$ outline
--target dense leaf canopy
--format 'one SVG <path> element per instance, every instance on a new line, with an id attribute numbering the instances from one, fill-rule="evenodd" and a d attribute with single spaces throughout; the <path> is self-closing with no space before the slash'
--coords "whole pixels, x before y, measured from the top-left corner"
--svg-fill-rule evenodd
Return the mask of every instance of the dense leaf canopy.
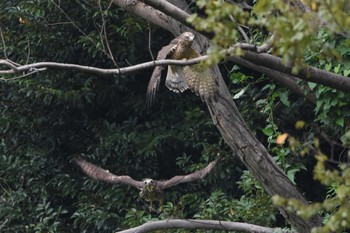
<path id="1" fill-rule="evenodd" d="M 145 99 L 147 84 L 152 71 L 148 70 L 120 76 L 100 76 L 69 70 L 53 69 L 32 74 L 1 75 L 0 80 L 0 232 L 111 232 L 137 226 L 150 220 L 173 218 L 190 218 L 240 221 L 274 227 L 287 226 L 262 187 L 237 159 L 225 143 L 211 119 L 205 104 L 192 93 L 174 94 L 161 85 L 154 107 L 147 108 Z M 152 60 L 158 50 L 172 39 L 172 35 L 106 1 L 45 1 L 37 0 L 27 1 L 13 0 L 0 2 L 1 57 L 23 64 L 45 61 L 51 61 L 107 68 L 118 68 Z M 324 86 L 302 81 L 297 81 L 316 101 L 311 101 L 261 74 L 228 61 L 219 67 L 245 121 L 292 181 L 313 201 L 323 201 L 326 197 L 326 189 L 312 179 L 312 171 L 316 160 L 311 156 L 321 151 L 331 156 L 333 161 L 344 161 L 349 139 L 346 130 L 349 126 L 350 110 L 348 106 L 349 94 Z M 311 26 L 289 20 L 298 20 L 285 9 L 268 16 L 265 0 L 255 6 L 254 14 L 259 15 L 250 22 L 254 26 L 248 35 L 261 45 L 272 31 L 279 38 L 275 54 L 294 64 L 297 71 L 302 62 L 344 76 L 350 75 L 350 44 L 338 19 L 328 20 L 334 26 L 332 31 L 326 27 L 316 31 Z M 106 184 L 87 178 L 71 160 L 75 153 L 117 175 L 128 175 L 139 180 L 148 177 L 160 180 L 201 169 L 220 155 L 221 159 L 214 172 L 200 182 L 179 185 L 166 191 L 162 210 L 150 211 L 149 204 L 139 197 L 138 190 L 127 186 Z M 217 35 L 213 37 L 213 61 L 223 58 L 215 52 L 227 48 L 242 35 L 237 32 L 230 34 L 230 27 L 248 23 L 246 19 L 251 13 L 232 6 L 220 9 L 219 5 L 198 0 L 198 5 L 192 5 L 193 12 L 198 12 L 191 19 L 197 29 L 215 34 L 222 33 L 223 42 Z M 289 146 L 276 144 L 276 137 L 287 132 L 289 136 Z M 298 32 L 295 36 L 285 35 L 293 24 Z M 240 21 L 231 24 L 230 15 L 234 11 Z M 322 51 L 314 51 L 319 44 L 326 45 Z M 282 1 L 274 1 L 274 10 Z M 325 17 L 329 17 L 325 9 L 320 7 Z M 330 199 L 335 191 L 328 190 Z M 320 144 L 314 144 L 315 138 L 319 138 Z M 301 45 L 298 50 L 293 49 L 295 45 Z M 338 167 L 331 162 L 330 167 Z"/>

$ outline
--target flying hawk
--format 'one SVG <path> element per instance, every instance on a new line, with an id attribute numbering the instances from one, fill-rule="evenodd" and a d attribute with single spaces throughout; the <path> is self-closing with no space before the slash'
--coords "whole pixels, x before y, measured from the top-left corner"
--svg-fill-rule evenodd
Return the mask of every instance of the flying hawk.
<path id="1" fill-rule="evenodd" d="M 119 176 L 115 175 L 104 169 L 86 161 L 79 156 L 75 156 L 73 160 L 82 170 L 85 174 L 94 179 L 103 181 L 108 183 L 115 184 L 124 184 L 129 185 L 136 188 L 140 190 L 139 196 L 147 201 L 151 203 L 151 209 L 153 201 L 159 201 L 161 204 L 164 196 L 163 190 L 171 187 L 181 183 L 185 183 L 203 179 L 206 175 L 210 173 L 217 163 L 218 159 L 214 160 L 205 167 L 204 168 L 187 175 L 175 176 L 168 180 L 163 180 L 159 181 L 148 178 L 143 179 L 142 181 L 138 181 L 133 179 L 129 176 Z"/>
<path id="2" fill-rule="evenodd" d="M 169 90 L 179 93 L 185 91 L 186 89 L 190 89 L 201 97 L 202 101 L 206 101 L 215 96 L 216 89 L 216 85 L 209 68 L 204 68 L 198 64 L 197 65 L 181 67 L 183 66 L 168 65 L 165 84 Z M 194 39 L 194 34 L 190 32 L 185 32 L 171 41 L 169 45 L 164 46 L 158 53 L 157 60 L 168 59 L 173 59 L 177 60 L 190 59 L 200 57 L 200 54 L 191 47 Z M 161 71 L 165 68 L 161 66 L 156 66 L 150 79 L 147 91 L 147 101 L 150 106 L 153 102 L 160 83 L 161 75 Z"/>
<path id="3" fill-rule="evenodd" d="M 146 178 L 142 180 L 142 181 L 144 185 L 139 194 L 139 196 L 149 202 L 150 202 L 150 210 L 153 210 L 153 201 L 159 201 L 160 205 L 162 205 L 164 197 L 164 193 L 162 189 L 161 190 L 157 183 L 157 182 L 150 178 Z"/>

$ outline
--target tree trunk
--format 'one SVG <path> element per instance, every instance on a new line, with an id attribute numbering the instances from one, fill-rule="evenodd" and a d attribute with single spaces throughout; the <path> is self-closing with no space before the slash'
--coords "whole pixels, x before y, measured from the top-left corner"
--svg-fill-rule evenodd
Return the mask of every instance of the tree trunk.
<path id="1" fill-rule="evenodd" d="M 226 142 L 243 163 L 253 175 L 263 186 L 270 196 L 279 195 L 288 198 L 294 198 L 304 203 L 308 203 L 303 196 L 276 164 L 263 145 L 259 142 L 246 125 L 241 116 L 217 68 L 214 70 L 218 84 L 218 97 L 214 100 L 207 103 L 213 119 Z M 320 226 L 322 223 L 322 219 L 318 216 L 315 217 L 309 220 L 305 220 L 294 213 L 287 212 L 282 206 L 279 210 L 289 223 L 300 232 L 311 232 L 312 227 Z"/>

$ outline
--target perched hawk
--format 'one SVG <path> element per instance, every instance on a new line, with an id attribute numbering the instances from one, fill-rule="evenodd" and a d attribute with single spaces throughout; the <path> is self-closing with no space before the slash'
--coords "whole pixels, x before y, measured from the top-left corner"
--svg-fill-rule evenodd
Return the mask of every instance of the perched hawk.
<path id="1" fill-rule="evenodd" d="M 138 181 L 133 179 L 129 176 L 118 176 L 111 173 L 109 171 L 95 165 L 86 161 L 79 156 L 75 156 L 73 160 L 82 170 L 85 174 L 94 179 L 103 181 L 108 183 L 117 184 L 124 184 L 132 186 L 140 190 L 139 196 L 145 200 L 151 203 L 150 209 L 152 209 L 152 201 L 159 201 L 161 205 L 164 197 L 163 190 L 171 187 L 181 183 L 191 182 L 196 180 L 200 180 L 210 173 L 217 163 L 218 159 L 210 163 L 204 168 L 187 175 L 175 176 L 168 180 L 163 180 L 159 181 L 148 178 L 143 179 L 142 181 Z"/>
<path id="2" fill-rule="evenodd" d="M 183 67 L 179 66 L 169 65 L 168 67 L 165 85 L 171 90 L 178 93 L 190 89 L 201 97 L 202 101 L 207 101 L 215 95 L 216 86 L 210 69 L 201 67 L 198 63 L 198 65 L 188 66 Z M 157 60 L 166 59 L 173 59 L 178 60 L 195 58 L 200 56 L 200 54 L 191 48 L 194 38 L 194 34 L 190 32 L 185 32 L 171 41 L 169 45 L 163 47 L 158 53 Z M 161 71 L 165 68 L 161 66 L 157 66 L 153 72 L 147 90 L 147 101 L 150 106 L 153 103 L 155 95 L 160 83 L 161 75 Z"/>

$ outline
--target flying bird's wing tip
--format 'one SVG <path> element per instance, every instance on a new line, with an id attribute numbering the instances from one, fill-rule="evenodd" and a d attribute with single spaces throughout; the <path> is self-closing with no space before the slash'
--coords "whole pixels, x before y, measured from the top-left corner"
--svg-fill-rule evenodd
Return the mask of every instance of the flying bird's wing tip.
<path id="1" fill-rule="evenodd" d="M 161 78 L 161 73 L 164 68 L 161 66 L 157 66 L 154 70 L 150 79 L 147 90 L 146 97 L 146 102 L 148 107 L 151 107 L 154 102 L 156 93 L 158 91 Z"/>

